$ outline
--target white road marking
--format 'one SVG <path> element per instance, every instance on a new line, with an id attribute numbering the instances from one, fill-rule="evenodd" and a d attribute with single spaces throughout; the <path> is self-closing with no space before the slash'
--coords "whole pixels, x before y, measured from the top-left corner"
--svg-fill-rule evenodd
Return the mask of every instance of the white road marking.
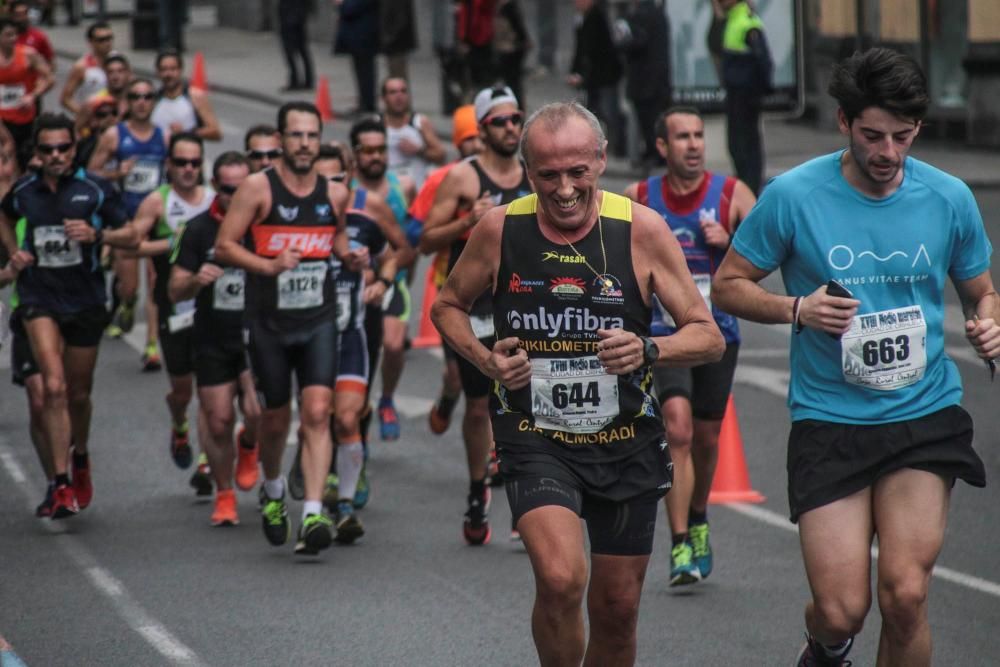
<path id="1" fill-rule="evenodd" d="M 96 589 L 106 597 L 130 628 L 145 639 L 154 649 L 172 664 L 188 666 L 199 666 L 204 664 L 194 652 L 151 615 L 133 598 L 124 585 L 107 570 L 101 566 L 84 544 L 72 534 L 66 533 L 64 524 L 46 519 L 41 520 L 44 527 L 51 532 L 62 535 L 56 542 L 63 551 L 87 576 Z M 0 460 L 8 474 L 21 491 L 29 509 L 34 512 L 34 505 L 23 469 L 4 439 L 0 436 Z"/>
<path id="2" fill-rule="evenodd" d="M 408 418 L 413 418 L 422 416 L 428 414 L 434 403 L 434 400 L 404 395 L 395 395 L 394 402 L 398 413 Z"/>
<path id="3" fill-rule="evenodd" d="M 1000 598 L 1000 584 L 978 577 L 960 572 L 937 564 L 932 571 L 932 576 L 975 591 Z M 758 506 L 743 504 L 729 504 L 724 507 L 752 519 L 789 532 L 798 533 L 797 525 L 790 522 L 787 517 Z M 873 558 L 878 559 L 878 546 L 873 546 L 871 551 Z"/>

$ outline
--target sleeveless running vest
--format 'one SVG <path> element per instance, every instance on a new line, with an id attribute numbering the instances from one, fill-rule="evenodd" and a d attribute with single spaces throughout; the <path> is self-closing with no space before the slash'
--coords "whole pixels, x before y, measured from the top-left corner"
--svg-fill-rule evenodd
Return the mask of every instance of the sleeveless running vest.
<path id="1" fill-rule="evenodd" d="M 118 148 L 114 157 L 120 163 L 135 157 L 136 162 L 122 181 L 123 196 L 129 216 L 134 216 L 144 198 L 161 184 L 163 164 L 167 156 L 168 151 L 163 132 L 159 128 L 155 128 L 150 138 L 144 141 L 140 140 L 131 133 L 126 122 L 117 123 L 118 138 Z"/>
<path id="2" fill-rule="evenodd" d="M 535 447 L 559 447 L 562 455 L 581 462 L 602 462 L 626 457 L 664 435 L 658 402 L 653 395 L 652 369 L 647 365 L 625 376 L 607 375 L 597 358 L 598 329 L 620 328 L 643 336 L 649 334 L 650 308 L 644 304 L 631 261 L 631 201 L 618 195 L 603 191 L 599 222 L 583 239 L 573 244 L 582 256 L 567 245 L 550 242 L 540 231 L 536 215 L 537 195 L 517 199 L 508 206 L 502 232 L 501 251 L 493 302 L 497 338 L 518 337 L 532 364 L 531 385 L 513 392 L 495 382 L 490 407 L 495 441 L 508 445 Z M 603 271 L 605 252 L 608 259 L 608 270 L 599 276 L 585 263 Z"/>
<path id="3" fill-rule="evenodd" d="M 404 139 L 421 146 L 425 146 L 425 142 L 420 131 L 420 124 L 423 118 L 420 114 L 412 113 L 409 122 L 399 127 L 393 127 L 386 124 L 386 136 L 388 152 L 388 169 L 398 176 L 408 176 L 413 179 L 418 190 L 421 188 L 426 178 L 430 163 L 419 155 L 408 155 L 402 152 L 399 146 L 400 142 Z"/>
<path id="4" fill-rule="evenodd" d="M 297 247 L 303 252 L 299 265 L 276 276 L 269 276 L 248 272 L 246 286 L 246 316 L 248 320 L 262 321 L 274 329 L 286 331 L 327 318 L 335 318 L 336 304 L 335 287 L 329 260 L 332 253 L 336 224 L 333 208 L 327 196 L 327 180 L 318 176 L 313 191 L 305 197 L 297 197 L 285 187 L 274 167 L 265 170 L 272 198 L 271 210 L 264 220 L 251 226 L 248 241 L 249 249 L 261 257 L 274 258 L 287 247 Z"/>
<path id="5" fill-rule="evenodd" d="M 729 215 L 736 179 L 722 175 L 706 172 L 701 184 L 696 191 L 683 197 L 673 194 L 670 190 L 665 177 L 651 177 L 640 184 L 638 194 L 639 202 L 651 208 L 664 218 L 679 243 L 687 261 L 688 267 L 701 294 L 728 343 L 740 343 L 740 337 L 737 319 L 715 307 L 710 300 L 711 281 L 727 250 L 706 244 L 700 225 L 701 219 L 706 218 L 719 221 L 730 234 L 734 232 L 729 227 Z M 653 294 L 653 317 L 651 329 L 654 336 L 671 335 L 676 331 L 675 322 Z"/>
<path id="6" fill-rule="evenodd" d="M 104 69 L 92 52 L 85 56 L 84 60 L 85 66 L 82 80 L 79 87 L 76 92 L 76 99 L 81 105 L 86 103 L 92 96 L 107 89 L 107 77 Z"/>
<path id="7" fill-rule="evenodd" d="M 158 190 L 164 202 L 163 214 L 150 233 L 150 238 L 154 240 L 170 239 L 172 249 L 176 240 L 176 235 L 186 222 L 208 209 L 215 198 L 215 192 L 208 186 L 204 186 L 201 200 L 193 204 L 186 201 L 179 196 L 170 185 L 162 185 Z M 165 323 L 171 331 L 177 331 L 192 325 L 194 321 L 193 312 L 195 305 L 194 299 L 174 303 L 169 299 L 168 290 L 171 251 L 152 257 L 155 274 L 154 291 L 154 301 L 158 308 L 162 327 Z M 176 315 L 183 315 L 172 322 L 164 320 Z"/>
<path id="8" fill-rule="evenodd" d="M 365 308 L 363 301 L 364 280 L 361 273 L 347 270 L 335 256 L 331 255 L 331 266 L 336 275 L 337 305 L 337 330 L 341 332 L 351 329 L 364 328 Z M 387 240 L 375 221 L 365 211 L 367 190 L 359 187 L 355 192 L 353 202 L 346 215 L 346 225 L 351 250 L 366 246 L 373 261 L 386 248 Z"/>
<path id="9" fill-rule="evenodd" d="M 158 99 L 151 117 L 151 122 L 165 133 L 172 133 L 171 125 L 178 122 L 184 131 L 192 131 L 201 125 L 201 121 L 192 101 L 186 85 L 180 95 L 175 98 L 167 98 L 162 91 L 158 92 Z"/>
<path id="10" fill-rule="evenodd" d="M 519 183 L 512 188 L 502 188 L 493 181 L 483 169 L 479 163 L 478 159 L 472 158 L 468 162 L 476 172 L 480 183 L 476 199 L 486 192 L 491 192 L 496 205 L 507 204 L 517 199 L 531 194 L 532 189 L 527 177 L 526 169 L 521 165 L 522 177 Z M 473 304 L 470 314 L 476 316 L 483 316 L 490 315 L 493 311 L 492 296 L 487 290 Z M 448 273 L 453 268 L 466 245 L 471 229 L 459 239 L 453 242 L 450 248 L 448 263 Z"/>
<path id="11" fill-rule="evenodd" d="M 14 48 L 10 64 L 5 67 L 0 68 L 0 120 L 17 125 L 24 125 L 32 122 L 36 116 L 37 106 L 33 105 L 23 108 L 17 106 L 18 101 L 26 94 L 34 89 L 37 75 L 30 65 L 25 46 L 17 44 Z"/>

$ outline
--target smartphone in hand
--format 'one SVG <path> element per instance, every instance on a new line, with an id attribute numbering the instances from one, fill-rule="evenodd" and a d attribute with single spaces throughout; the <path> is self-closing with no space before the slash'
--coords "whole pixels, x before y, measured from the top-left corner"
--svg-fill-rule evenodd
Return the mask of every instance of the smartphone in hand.
<path id="1" fill-rule="evenodd" d="M 826 287 L 826 292 L 828 295 L 842 298 L 853 298 L 853 294 L 835 279 L 828 280 Z M 836 340 L 840 340 L 841 336 L 837 334 L 827 334 L 832 338 Z"/>

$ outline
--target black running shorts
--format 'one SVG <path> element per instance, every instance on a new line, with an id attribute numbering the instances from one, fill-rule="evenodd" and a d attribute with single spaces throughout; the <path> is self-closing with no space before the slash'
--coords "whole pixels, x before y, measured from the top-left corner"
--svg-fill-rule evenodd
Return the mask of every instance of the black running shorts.
<path id="1" fill-rule="evenodd" d="M 973 427 L 971 418 L 962 407 L 955 405 L 914 420 L 876 425 L 855 425 L 803 419 L 793 423 L 789 437 L 787 463 L 790 518 L 795 523 L 801 514 L 844 498 L 872 485 L 884 475 L 907 467 L 935 473 L 952 480 L 961 479 L 976 487 L 985 487 L 985 469 L 981 459 L 972 447 Z"/>
<path id="2" fill-rule="evenodd" d="M 481 372 L 479 368 L 449 347 L 446 342 L 442 341 L 443 352 L 446 359 L 455 359 L 458 365 L 462 389 L 466 398 L 474 399 L 487 397 L 493 386 L 493 380 Z M 480 340 L 487 348 L 491 349 L 495 343 L 495 337 Z"/>
<path id="3" fill-rule="evenodd" d="M 175 377 L 188 375 L 194 372 L 197 365 L 193 326 L 187 327 L 171 333 L 168 326 L 161 320 L 159 328 L 159 342 L 163 355 L 163 360 L 168 374 Z"/>
<path id="4" fill-rule="evenodd" d="M 239 376 L 247 367 L 247 353 L 241 339 L 221 341 L 195 341 L 195 373 L 198 386 L 203 387 L 222 385 L 238 381 Z"/>
<path id="5" fill-rule="evenodd" d="M 408 322 L 410 317 L 411 309 L 411 298 L 406 280 L 404 279 L 398 279 L 393 284 L 383 301 L 383 315 L 394 317 L 404 322 Z"/>
<path id="6" fill-rule="evenodd" d="M 310 386 L 323 386 L 334 389 L 337 365 L 337 340 L 338 336 L 334 319 L 329 317 L 287 332 L 279 332 L 258 321 L 248 322 L 244 333 L 251 370 L 254 376 L 255 386 L 263 408 L 277 408 L 289 403 L 291 396 L 291 374 L 295 373 L 297 383 L 300 391 Z"/>
<path id="7" fill-rule="evenodd" d="M 97 306 L 69 314 L 56 313 L 41 306 L 29 305 L 22 305 L 17 310 L 18 316 L 25 322 L 42 317 L 50 318 L 55 322 L 66 345 L 74 347 L 94 347 L 98 346 L 104 331 L 110 320 L 110 316 L 105 306 Z"/>
<path id="8" fill-rule="evenodd" d="M 561 456 L 554 444 L 550 449 L 497 443 L 500 470 L 504 479 L 514 527 L 527 512 L 539 507 L 554 505 L 568 508 L 586 521 L 592 553 L 610 555 L 646 555 L 651 554 L 658 502 L 670 488 L 672 481 L 672 467 L 666 442 L 657 438 L 630 457 L 616 461 L 597 464 L 581 464 Z"/>
<path id="9" fill-rule="evenodd" d="M 725 352 L 721 360 L 689 368 L 673 367 L 658 365 L 653 365 L 654 381 L 658 399 L 661 405 L 669 398 L 678 397 L 687 398 L 691 404 L 692 417 L 702 420 L 721 420 L 724 416 L 733 381 L 737 362 L 739 347 L 739 343 L 731 343 L 726 346 Z"/>
<path id="10" fill-rule="evenodd" d="M 10 346 L 11 350 L 11 379 L 13 384 L 24 387 L 28 377 L 40 372 L 25 331 L 19 319 L 15 317 L 11 322 Z"/>

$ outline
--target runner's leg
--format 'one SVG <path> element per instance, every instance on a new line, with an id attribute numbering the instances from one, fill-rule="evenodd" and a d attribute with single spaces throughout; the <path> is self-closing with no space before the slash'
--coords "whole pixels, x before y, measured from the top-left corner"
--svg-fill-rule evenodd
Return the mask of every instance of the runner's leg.
<path id="1" fill-rule="evenodd" d="M 590 636 L 583 665 L 593 667 L 617 665 L 629 666 L 634 664 L 636 655 L 636 630 L 641 592 L 649 559 L 648 555 L 623 556 L 619 555 L 593 554 L 591 558 L 591 575 L 588 593 L 588 614 L 590 625 Z"/>

